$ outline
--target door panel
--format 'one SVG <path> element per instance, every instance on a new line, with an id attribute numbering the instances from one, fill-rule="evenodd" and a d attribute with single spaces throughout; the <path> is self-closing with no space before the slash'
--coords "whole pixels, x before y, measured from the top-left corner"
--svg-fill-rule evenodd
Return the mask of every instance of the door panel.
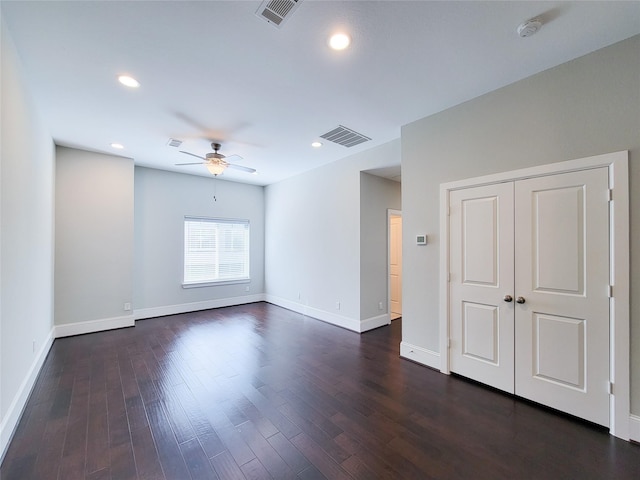
<path id="1" fill-rule="evenodd" d="M 515 305 L 515 390 L 516 394 L 603 425 L 609 426 L 609 300 L 608 296 L 609 272 L 608 177 L 607 168 L 602 168 L 519 181 L 515 183 L 515 237 L 517 256 L 515 263 L 515 296 L 523 297 L 526 303 Z"/>
<path id="2" fill-rule="evenodd" d="M 462 264 L 462 280 L 465 285 L 475 284 L 496 287 L 498 283 L 497 273 L 499 240 L 498 227 L 499 218 L 498 213 L 498 197 L 492 196 L 484 198 L 470 198 L 462 201 L 462 254 L 461 258 Z"/>
<path id="3" fill-rule="evenodd" d="M 560 293 L 584 294 L 584 266 L 585 262 L 584 251 L 584 186 L 571 186 L 567 187 L 531 192 L 532 207 L 533 263 L 535 267 L 533 271 L 535 290 Z"/>
<path id="4" fill-rule="evenodd" d="M 499 316 L 497 307 L 466 302 L 463 302 L 462 329 L 462 348 L 464 356 L 473 358 L 496 365 L 498 364 L 498 349 L 499 339 L 498 320 Z"/>
<path id="5" fill-rule="evenodd" d="M 390 263 L 389 267 L 390 293 L 390 300 L 391 320 L 402 316 L 402 216 L 394 215 L 390 217 Z"/>
<path id="6" fill-rule="evenodd" d="M 514 393 L 513 323 L 513 303 L 504 302 L 504 295 L 513 295 L 513 256 L 514 252 L 513 225 L 513 183 L 508 183 L 454 191 L 450 193 L 450 337 L 451 341 L 450 356 L 451 371 L 470 377 L 499 389 Z"/>
<path id="7" fill-rule="evenodd" d="M 579 319 L 540 314 L 533 314 L 533 374 L 536 379 L 544 380 L 579 389 L 585 391 L 586 354 L 584 346 L 585 332 L 585 323 L 583 319 Z"/>

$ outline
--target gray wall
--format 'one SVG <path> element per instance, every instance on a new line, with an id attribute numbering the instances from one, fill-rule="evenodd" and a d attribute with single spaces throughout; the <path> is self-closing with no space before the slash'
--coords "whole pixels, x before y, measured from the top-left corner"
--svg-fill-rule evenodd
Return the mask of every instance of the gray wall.
<path id="1" fill-rule="evenodd" d="M 217 179 L 136 167 L 135 172 L 135 248 L 134 307 L 136 311 L 264 293 L 264 187 L 236 183 Z M 247 284 L 224 285 L 183 289 L 183 271 L 184 219 L 185 215 L 221 218 L 249 219 L 250 223 L 250 268 L 251 282 Z"/>
<path id="2" fill-rule="evenodd" d="M 25 85 L 20 61 L 4 24 L 0 18 L 0 102 L 1 106 L 0 133 L 0 380 L 0 458 L 13 429 L 53 336 L 53 232 L 54 144 L 48 131 L 41 119 Z"/>
<path id="3" fill-rule="evenodd" d="M 289 303 L 289 307 L 300 310 L 310 306 L 314 316 L 318 316 L 327 321 L 332 321 L 332 315 L 338 315 L 348 320 L 343 326 L 360 325 L 361 316 L 361 263 L 360 218 L 361 212 L 360 171 L 398 164 L 400 159 L 400 141 L 396 140 L 266 187 L 266 278 L 268 294 Z M 338 301 L 341 306 L 339 311 L 335 306 Z"/>
<path id="4" fill-rule="evenodd" d="M 56 147 L 56 157 L 55 314 L 55 325 L 110 319 L 128 315 L 133 312 L 124 310 L 124 304 L 132 301 L 133 277 L 133 160 L 109 155 L 62 147 Z"/>
<path id="5" fill-rule="evenodd" d="M 388 313 L 388 209 L 401 210 L 401 184 L 397 182 L 362 172 L 360 176 L 360 288 L 361 292 L 360 307 L 360 316 L 361 320 L 383 314 Z M 378 309 L 381 301 L 383 306 L 382 310 Z"/>
<path id="6" fill-rule="evenodd" d="M 549 70 L 435 115 L 402 127 L 403 209 L 403 287 L 403 341 L 438 352 L 439 278 L 439 183 L 623 150 L 630 150 L 631 236 L 632 412 L 640 414 L 640 301 L 640 258 L 638 254 L 640 234 L 640 91 L 640 35 Z M 427 232 L 433 241 L 424 249 L 410 243 L 414 234 Z"/>

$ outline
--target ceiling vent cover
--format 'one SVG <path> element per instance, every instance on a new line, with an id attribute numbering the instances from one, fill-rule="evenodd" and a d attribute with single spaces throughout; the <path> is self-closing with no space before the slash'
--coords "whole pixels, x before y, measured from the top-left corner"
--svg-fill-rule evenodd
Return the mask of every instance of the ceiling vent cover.
<path id="1" fill-rule="evenodd" d="M 257 16 L 265 20 L 276 27 L 280 28 L 286 19 L 289 18 L 302 1 L 303 0 L 264 0 L 256 12 Z"/>
<path id="2" fill-rule="evenodd" d="M 348 147 L 352 147 L 361 143 L 372 140 L 372 139 L 346 127 L 339 125 L 338 127 L 320 136 L 320 137 L 332 142 Z"/>

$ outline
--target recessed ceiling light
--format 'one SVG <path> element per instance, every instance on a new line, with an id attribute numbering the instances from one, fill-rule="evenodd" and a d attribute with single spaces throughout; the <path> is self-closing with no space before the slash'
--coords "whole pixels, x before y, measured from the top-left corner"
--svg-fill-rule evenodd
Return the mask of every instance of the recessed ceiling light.
<path id="1" fill-rule="evenodd" d="M 135 88 L 139 88 L 140 84 L 136 79 L 130 76 L 126 75 L 119 75 L 118 78 L 119 82 L 124 85 L 128 87 Z"/>
<path id="2" fill-rule="evenodd" d="M 117 149 L 124 149 L 124 146 L 122 144 L 116 143 L 111 143 L 111 147 Z"/>
<path id="3" fill-rule="evenodd" d="M 317 141 L 314 142 L 310 145 L 315 148 L 318 148 L 322 146 L 322 143 Z"/>
<path id="4" fill-rule="evenodd" d="M 344 50 L 350 45 L 351 39 L 347 34 L 343 33 L 338 33 L 331 36 L 329 40 L 329 45 L 332 49 L 337 50 Z"/>

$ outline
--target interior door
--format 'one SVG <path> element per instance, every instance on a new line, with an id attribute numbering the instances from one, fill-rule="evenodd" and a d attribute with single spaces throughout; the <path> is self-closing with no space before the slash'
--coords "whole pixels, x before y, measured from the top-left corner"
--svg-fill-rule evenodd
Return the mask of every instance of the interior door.
<path id="1" fill-rule="evenodd" d="M 514 278 L 513 182 L 454 191 L 450 193 L 450 325 L 450 370 L 507 392 L 514 393 L 514 304 L 513 300 Z"/>
<path id="2" fill-rule="evenodd" d="M 390 298 L 390 311 L 392 320 L 402 316 L 402 217 L 398 215 L 390 215 L 389 238 L 389 266 Z"/>
<path id="3" fill-rule="evenodd" d="M 605 426 L 609 426 L 609 241 L 608 172 L 606 167 L 518 181 L 515 185 L 515 235 L 516 251 L 515 274 L 515 298 L 526 303 L 515 303 L 515 394 Z"/>

